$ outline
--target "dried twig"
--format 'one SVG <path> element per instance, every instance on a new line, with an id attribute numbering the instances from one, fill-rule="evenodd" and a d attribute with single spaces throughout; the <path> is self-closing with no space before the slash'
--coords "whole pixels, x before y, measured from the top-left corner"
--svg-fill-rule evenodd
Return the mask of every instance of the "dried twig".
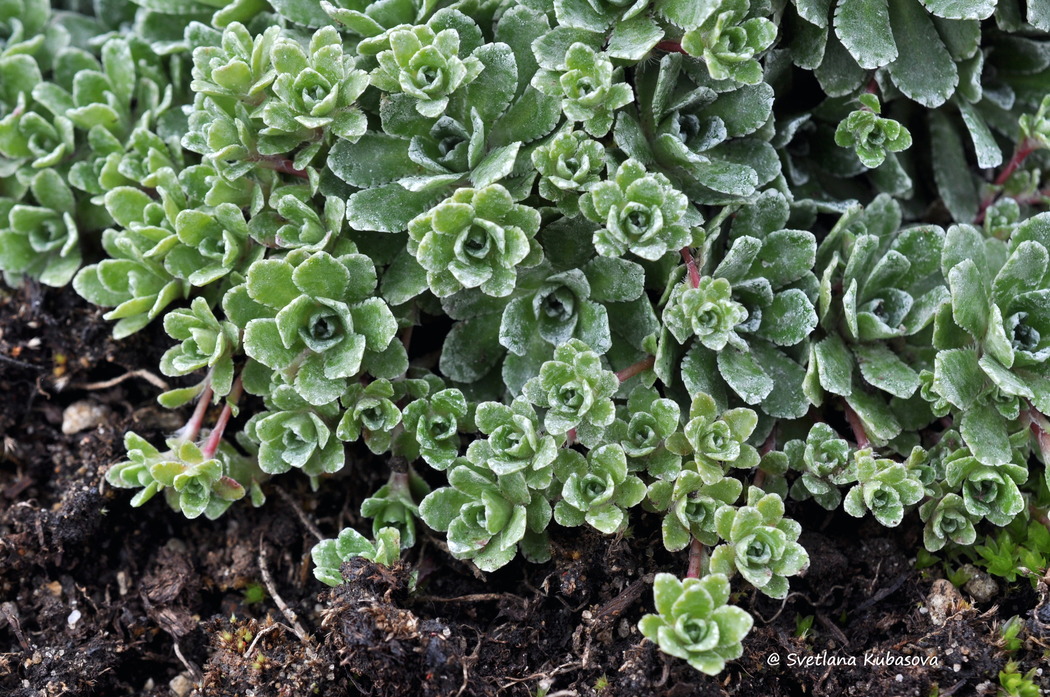
<path id="1" fill-rule="evenodd" d="M 140 369 L 131 371 L 112 379 L 103 381 L 88 383 L 74 383 L 68 386 L 71 388 L 91 391 L 104 390 L 115 386 L 131 378 L 141 378 L 161 390 L 167 391 L 171 388 L 164 380 L 152 373 L 144 369 Z"/>
<path id="2" fill-rule="evenodd" d="M 294 633 L 292 629 L 283 623 L 277 622 L 260 630 L 253 639 L 251 643 L 243 654 L 244 658 L 250 656 L 255 647 L 262 637 L 278 629 L 282 629 Z"/>
<path id="3" fill-rule="evenodd" d="M 316 659 L 317 657 L 312 647 L 312 639 L 300 623 L 296 614 L 285 602 L 277 591 L 268 567 L 267 559 L 268 553 L 265 545 L 260 539 L 260 548 L 258 563 L 263 580 L 268 592 L 291 626 L 292 631 L 297 635 L 311 658 Z"/>
<path id="4" fill-rule="evenodd" d="M 511 600 L 522 603 L 528 602 L 525 599 L 510 593 L 479 593 L 449 598 L 434 596 L 416 596 L 410 599 L 415 602 L 451 603 L 462 602 L 483 602 L 488 601 Z"/>
<path id="5" fill-rule="evenodd" d="M 319 541 L 325 539 L 314 523 L 310 520 L 305 512 L 291 496 L 286 490 L 279 486 L 275 486 L 274 488 L 278 494 L 293 510 L 306 529 Z"/>
<path id="6" fill-rule="evenodd" d="M 203 679 L 203 673 L 197 665 L 185 658 L 182 652 L 178 641 L 173 639 L 174 651 L 177 657 L 187 670 L 195 683 L 200 683 Z"/>

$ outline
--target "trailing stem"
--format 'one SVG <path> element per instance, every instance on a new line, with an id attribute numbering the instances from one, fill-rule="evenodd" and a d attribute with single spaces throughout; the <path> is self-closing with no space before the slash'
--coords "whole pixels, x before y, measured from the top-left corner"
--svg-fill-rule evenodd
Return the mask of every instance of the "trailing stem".
<path id="1" fill-rule="evenodd" d="M 195 441 L 201 429 L 202 424 L 212 397 L 213 393 L 210 383 L 210 373 L 207 379 L 207 384 L 199 396 L 197 404 L 191 417 L 183 427 L 177 432 L 176 436 L 179 440 L 190 441 Z"/>
<path id="2" fill-rule="evenodd" d="M 858 448 L 862 449 L 870 446 L 870 442 L 865 429 L 859 417 L 849 404 L 844 402 L 843 405 L 846 418 L 852 431 Z"/>
<path id="3" fill-rule="evenodd" d="M 695 260 L 689 247 L 684 247 L 681 251 L 681 255 L 687 267 L 691 287 L 698 288 L 700 283 L 700 275 Z"/>
<path id="4" fill-rule="evenodd" d="M 282 173 L 305 179 L 309 179 L 309 175 L 306 171 L 295 168 L 293 163 L 289 160 L 278 156 L 257 154 L 251 158 L 252 161 L 257 162 L 264 167 Z"/>
<path id="5" fill-rule="evenodd" d="M 655 363 L 655 356 L 649 356 L 644 359 L 616 373 L 618 380 L 622 383 L 643 372 L 652 368 Z"/>
<path id="6" fill-rule="evenodd" d="M 1028 156 L 1038 149 L 1038 145 L 1027 138 L 1018 145 L 1013 155 L 996 178 L 993 183 L 997 188 L 985 196 L 980 205 L 975 224 L 983 223 L 987 210 L 998 198 L 1001 192 L 997 187 L 1002 187 L 1022 164 Z"/>
<path id="7" fill-rule="evenodd" d="M 680 41 L 672 40 L 659 41 L 654 48 L 655 50 L 673 53 L 680 53 L 686 55 L 688 55 L 681 45 Z"/>
<path id="8" fill-rule="evenodd" d="M 205 459 L 213 458 L 219 447 L 225 430 L 231 417 L 233 407 L 239 399 L 243 391 L 243 387 L 240 375 L 238 375 L 225 402 L 222 410 L 214 427 L 210 433 L 202 452 Z"/>
<path id="9" fill-rule="evenodd" d="M 698 539 L 693 538 L 689 549 L 688 566 L 686 578 L 699 578 L 701 574 L 702 569 L 705 558 L 705 551 L 704 546 Z"/>

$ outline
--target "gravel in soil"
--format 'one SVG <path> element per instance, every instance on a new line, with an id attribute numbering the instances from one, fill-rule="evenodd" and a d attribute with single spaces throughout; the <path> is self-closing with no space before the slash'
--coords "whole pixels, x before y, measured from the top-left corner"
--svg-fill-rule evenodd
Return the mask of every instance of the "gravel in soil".
<path id="1" fill-rule="evenodd" d="M 280 477 L 266 490 L 270 501 L 261 509 L 235 505 L 220 521 L 187 521 L 157 500 L 133 511 L 127 494 L 100 485 L 105 468 L 122 457 L 122 436 L 129 428 L 158 443 L 184 418 L 153 406 L 158 389 L 149 375 L 168 343 L 161 331 L 148 329 L 122 342 L 111 341 L 107 322 L 71 292 L 30 286 L 0 299 L 0 694 L 18 697 L 72 695 L 604 695 L 902 695 L 997 694 L 998 673 L 1011 658 L 1026 668 L 1041 667 L 1050 645 L 1046 598 L 1024 582 L 974 600 L 941 579 L 914 570 L 910 551 L 918 548 L 921 531 L 914 520 L 894 530 L 804 506 L 791 511 L 809 531 L 801 537 L 812 563 L 784 603 L 746 592 L 735 599 L 757 617 L 743 656 L 718 677 L 707 677 L 661 653 L 635 629 L 640 616 L 651 609 L 651 577 L 660 570 L 683 574 L 685 558 L 663 552 L 655 520 L 639 514 L 629 535 L 610 539 L 582 529 L 554 532 L 554 558 L 543 566 L 516 562 L 487 577 L 446 555 L 438 538 L 425 538 L 401 566 L 389 570 L 360 560 L 343 566 L 347 584 L 330 590 L 313 580 L 308 552 L 315 539 L 307 523 L 332 536 L 345 525 L 364 526 L 356 513 L 361 501 L 386 479 L 386 464 L 353 449 L 346 469 L 314 494 L 295 476 Z M 1014 614 L 1028 619 L 1022 648 L 1009 657 L 997 644 L 1000 624 Z M 796 637 L 797 620 L 813 616 L 807 637 Z M 1050 689 L 1050 670 L 1034 679 Z"/>

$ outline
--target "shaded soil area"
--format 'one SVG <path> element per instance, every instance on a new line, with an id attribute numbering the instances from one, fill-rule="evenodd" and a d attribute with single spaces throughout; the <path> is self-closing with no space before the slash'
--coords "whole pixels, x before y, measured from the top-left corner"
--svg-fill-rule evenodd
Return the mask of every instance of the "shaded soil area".
<path id="1" fill-rule="evenodd" d="M 808 531 L 801 539 L 813 563 L 784 603 L 746 592 L 735 600 L 756 615 L 756 626 L 745 642 L 745 655 L 713 679 L 663 655 L 637 632 L 637 620 L 651 608 L 651 577 L 660 570 L 684 574 L 686 558 L 663 551 L 657 519 L 638 512 L 628 535 L 611 539 L 583 529 L 553 532 L 554 558 L 543 566 L 517 561 L 486 578 L 444 553 L 441 539 L 425 536 L 400 568 L 386 569 L 361 561 L 343 567 L 349 583 L 331 590 L 313 579 L 309 556 L 316 530 L 329 537 L 348 524 L 367 529 L 356 513 L 362 500 L 387 479 L 387 465 L 362 451 L 348 452 L 348 467 L 315 493 L 295 475 L 270 482 L 265 507 L 234 506 L 220 521 L 188 521 L 156 499 L 137 511 L 128 507 L 129 494 L 101 486 L 104 469 L 122 457 L 121 437 L 129 428 L 157 443 L 186 417 L 153 406 L 159 389 L 148 376 L 168 342 L 157 328 L 115 344 L 100 313 L 72 293 L 31 286 L 0 299 L 0 694 L 15 697 L 71 695 L 664 695 L 940 695 L 997 694 L 999 671 L 1012 659 L 1022 672 L 1045 665 L 1050 643 L 1050 617 L 1045 590 L 1024 581 L 977 601 L 930 573 L 914 571 L 912 554 L 920 545 L 921 529 L 914 519 L 894 530 L 806 506 L 789 509 Z M 1009 654 L 998 644 L 1001 623 L 1017 614 L 1025 620 L 1021 648 Z M 1050 668 L 1032 679 L 1050 689 Z M 800 639 L 799 624 L 812 617 L 812 628 Z"/>

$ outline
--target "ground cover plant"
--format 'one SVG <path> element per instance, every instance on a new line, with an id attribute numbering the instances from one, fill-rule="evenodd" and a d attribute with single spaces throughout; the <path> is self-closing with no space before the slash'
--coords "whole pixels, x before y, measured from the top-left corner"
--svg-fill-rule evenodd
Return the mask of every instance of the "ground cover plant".
<path id="1" fill-rule="evenodd" d="M 356 1 L 296 0 L 58 2 L 9 0 L 0 4 L 0 268 L 8 285 L 66 286 L 104 311 L 116 340 L 163 328 L 167 346 L 156 369 L 175 383 L 158 400 L 187 418 L 164 439 L 125 434 L 125 455 L 104 473 L 108 486 L 130 490 L 135 508 L 163 501 L 189 519 L 218 519 L 235 506 L 267 507 L 278 478 L 298 469 L 315 491 L 362 485 L 350 465 L 365 462 L 386 480 L 359 507 L 371 529 L 348 527 L 312 547 L 315 578 L 337 587 L 363 559 L 385 568 L 410 564 L 424 538 L 481 572 L 495 572 L 519 557 L 539 565 L 552 560 L 551 530 L 583 527 L 621 538 L 652 521 L 680 570 L 656 573 L 638 631 L 663 651 L 712 676 L 743 654 L 756 620 L 742 599 L 757 595 L 784 601 L 811 563 L 795 513 L 803 502 L 896 529 L 909 517 L 922 527 L 912 552 L 926 567 L 970 562 L 1012 582 L 1047 572 L 1050 435 L 1050 9 L 1044 3 L 845 0 L 836 3 L 663 0 Z M 1027 679 L 1016 667 L 1003 678 L 1017 692 Z"/>

